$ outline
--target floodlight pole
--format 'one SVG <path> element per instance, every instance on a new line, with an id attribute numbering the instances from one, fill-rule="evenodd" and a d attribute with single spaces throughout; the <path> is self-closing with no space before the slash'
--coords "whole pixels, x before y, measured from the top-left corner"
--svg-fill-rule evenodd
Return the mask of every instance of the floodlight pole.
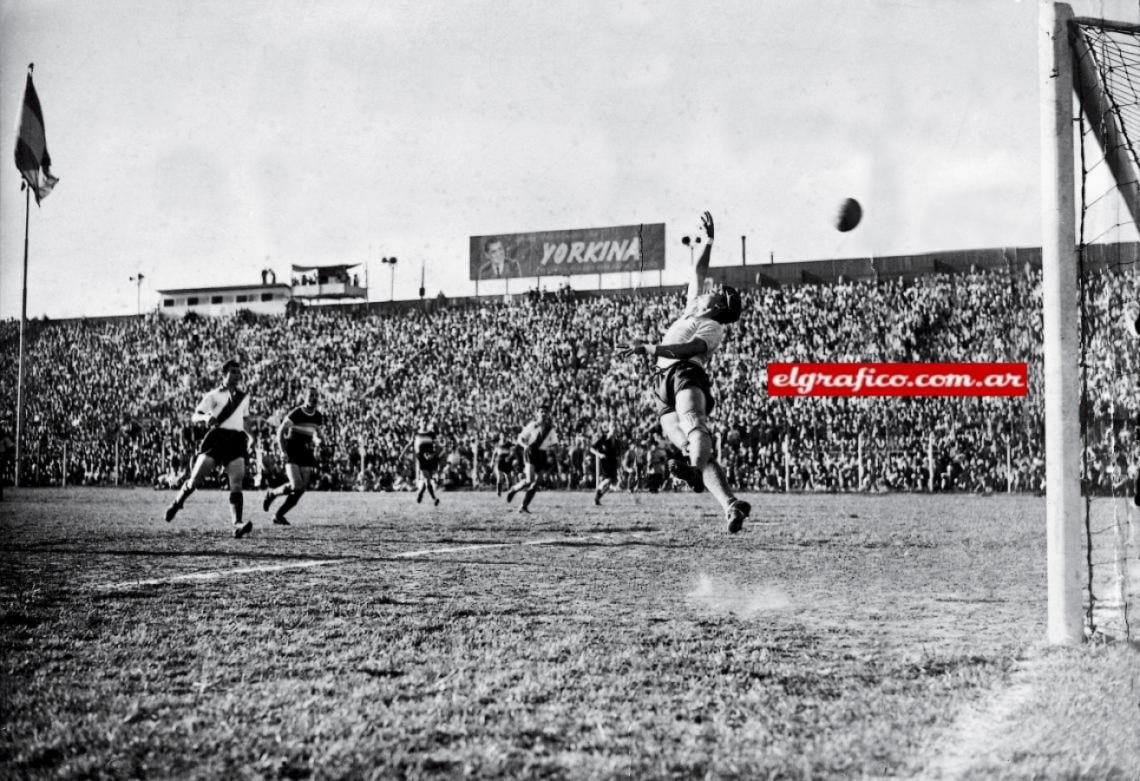
<path id="1" fill-rule="evenodd" d="M 1081 568 L 1081 513 L 1079 395 L 1078 273 L 1076 252 L 1074 159 L 1073 64 L 1069 42 L 1072 8 L 1066 4 L 1042 0 L 1039 9 L 1039 71 L 1041 98 L 1043 319 L 1048 609 L 1047 636 L 1050 645 L 1078 645 L 1083 639 Z"/>

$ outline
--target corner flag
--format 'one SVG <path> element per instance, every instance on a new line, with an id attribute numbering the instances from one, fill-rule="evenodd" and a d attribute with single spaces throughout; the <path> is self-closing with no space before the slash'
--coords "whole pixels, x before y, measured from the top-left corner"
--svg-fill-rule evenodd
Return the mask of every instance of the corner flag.
<path id="1" fill-rule="evenodd" d="M 37 204 L 51 192 L 58 179 L 50 173 L 51 160 L 46 145 L 46 137 L 42 112 L 39 100 L 33 84 L 31 66 L 29 66 L 22 111 L 15 151 L 15 164 L 34 194 Z"/>

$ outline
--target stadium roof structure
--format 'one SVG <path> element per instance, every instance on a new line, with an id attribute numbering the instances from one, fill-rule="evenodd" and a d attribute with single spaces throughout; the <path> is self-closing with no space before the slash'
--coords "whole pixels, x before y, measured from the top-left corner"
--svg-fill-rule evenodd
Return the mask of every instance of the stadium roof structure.
<path id="1" fill-rule="evenodd" d="M 292 264 L 292 271 L 297 272 L 321 271 L 330 272 L 344 271 L 362 265 L 361 261 L 355 263 L 324 265 L 316 265 Z"/>
<path id="2" fill-rule="evenodd" d="M 219 294 L 226 292 L 243 291 L 273 291 L 288 292 L 292 290 L 291 286 L 285 283 L 262 284 L 252 283 L 244 285 L 215 286 L 156 290 L 161 295 L 204 294 L 208 293 Z"/>

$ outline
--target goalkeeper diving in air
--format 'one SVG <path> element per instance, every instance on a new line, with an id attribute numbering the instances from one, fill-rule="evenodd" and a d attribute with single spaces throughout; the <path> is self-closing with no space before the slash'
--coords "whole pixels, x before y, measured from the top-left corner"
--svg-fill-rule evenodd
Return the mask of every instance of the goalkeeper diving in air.
<path id="1" fill-rule="evenodd" d="M 723 471 L 714 456 L 712 436 L 707 421 L 715 405 L 707 369 L 713 354 L 723 341 L 726 326 L 740 319 L 742 308 L 741 294 L 735 288 L 723 286 L 709 293 L 702 293 L 708 273 L 714 234 L 714 221 L 708 210 L 701 217 L 701 226 L 706 238 L 704 249 L 694 267 L 688 288 L 685 311 L 666 331 L 658 344 L 635 339 L 619 352 L 623 355 L 645 355 L 656 361 L 654 374 L 656 409 L 664 435 L 688 457 L 688 465 L 679 464 L 678 473 L 698 493 L 708 489 L 720 503 L 724 510 L 730 534 L 739 532 L 751 510 L 750 504 L 735 497 L 726 483 Z"/>

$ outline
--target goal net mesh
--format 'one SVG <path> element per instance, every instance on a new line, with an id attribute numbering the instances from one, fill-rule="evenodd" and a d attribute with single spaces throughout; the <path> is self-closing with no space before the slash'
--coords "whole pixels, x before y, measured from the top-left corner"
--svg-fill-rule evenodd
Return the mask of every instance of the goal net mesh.
<path id="1" fill-rule="evenodd" d="M 1071 29 L 1077 111 L 1077 250 L 1081 320 L 1081 421 L 1086 573 L 1085 592 L 1086 635 L 1093 638 L 1134 638 L 1140 627 L 1140 510 L 1135 503 L 1140 463 L 1140 340 L 1135 333 L 1136 304 L 1140 301 L 1137 232 L 1140 194 L 1140 28 L 1082 19 Z"/>

